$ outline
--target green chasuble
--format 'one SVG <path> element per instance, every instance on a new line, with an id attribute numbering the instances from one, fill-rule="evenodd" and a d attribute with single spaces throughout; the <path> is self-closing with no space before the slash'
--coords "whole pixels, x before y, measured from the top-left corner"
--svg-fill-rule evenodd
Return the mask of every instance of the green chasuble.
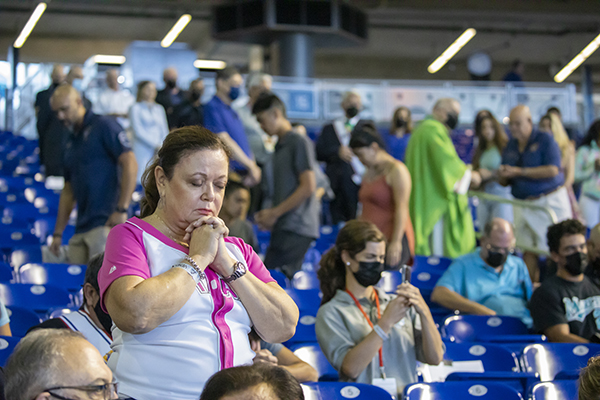
<path id="1" fill-rule="evenodd" d="M 471 252 L 475 246 L 475 232 L 467 195 L 460 195 L 454 192 L 455 185 L 464 175 L 468 167 L 461 161 L 451 140 L 446 127 L 440 122 L 434 119 L 428 118 L 412 133 L 406 152 L 406 165 L 410 172 L 412 180 L 412 188 L 409 208 L 415 236 L 415 253 L 421 255 L 431 255 L 429 238 L 436 223 L 443 217 L 444 229 L 444 256 L 454 258 Z"/>

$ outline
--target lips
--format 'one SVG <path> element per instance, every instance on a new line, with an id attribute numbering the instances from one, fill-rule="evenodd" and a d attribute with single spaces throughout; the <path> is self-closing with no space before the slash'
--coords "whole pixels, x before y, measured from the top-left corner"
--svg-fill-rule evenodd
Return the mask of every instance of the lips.
<path id="1" fill-rule="evenodd" d="M 212 210 L 208 209 L 198 209 L 196 210 L 199 214 L 204 215 L 213 215 L 213 214 Z"/>

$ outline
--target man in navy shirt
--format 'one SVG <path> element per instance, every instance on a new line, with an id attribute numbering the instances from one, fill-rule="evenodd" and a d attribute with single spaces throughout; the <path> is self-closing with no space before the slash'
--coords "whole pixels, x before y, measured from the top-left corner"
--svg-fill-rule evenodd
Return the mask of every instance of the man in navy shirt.
<path id="1" fill-rule="evenodd" d="M 177 71 L 174 67 L 168 67 L 163 72 L 163 79 L 165 83 L 165 88 L 157 92 L 156 102 L 164 107 L 167 118 L 169 129 L 176 128 L 177 126 L 177 122 L 175 112 L 175 107 L 176 107 L 185 100 L 185 93 L 177 85 L 177 80 L 178 76 Z"/>
<path id="2" fill-rule="evenodd" d="M 91 257 L 103 251 L 110 228 L 126 221 L 132 193 L 135 188 L 137 164 L 124 130 L 114 119 L 94 114 L 84 106 L 81 96 L 78 91 L 69 85 L 63 85 L 56 89 L 51 99 L 51 105 L 58 118 L 72 131 L 65 152 L 65 186 L 61 193 L 57 218 L 50 250 L 58 256 L 62 240 L 62 233 L 76 204 L 78 211 L 75 234 L 69 242 L 68 257 L 70 262 L 76 264 L 87 264 Z"/>
<path id="3" fill-rule="evenodd" d="M 561 156 L 559 147 L 551 135 L 533 130 L 531 114 L 527 106 L 519 105 L 510 112 L 510 129 L 512 138 L 504 150 L 502 158 L 502 164 L 499 170 L 500 183 L 504 185 L 512 185 L 512 195 L 517 199 L 526 201 L 533 205 L 552 209 L 556 215 L 558 222 L 571 218 L 572 214 L 567 191 L 564 185 L 564 176 L 561 166 Z M 547 253 L 548 249 L 545 238 L 548 227 L 554 223 L 546 212 L 535 209 L 515 207 L 515 224 L 519 245 Z M 533 282 L 539 282 L 539 274 L 537 254 L 527 250 L 524 254 L 524 260 L 527 265 Z"/>
<path id="4" fill-rule="evenodd" d="M 235 172 L 245 175 L 243 183 L 247 186 L 254 186 L 260 181 L 261 171 L 255 161 L 243 124 L 238 115 L 230 104 L 240 96 L 240 88 L 243 82 L 241 75 L 234 67 L 227 67 L 217 71 L 216 80 L 216 94 L 204 107 L 204 119 L 205 127 L 218 135 L 231 150 L 233 157 L 232 167 Z"/>

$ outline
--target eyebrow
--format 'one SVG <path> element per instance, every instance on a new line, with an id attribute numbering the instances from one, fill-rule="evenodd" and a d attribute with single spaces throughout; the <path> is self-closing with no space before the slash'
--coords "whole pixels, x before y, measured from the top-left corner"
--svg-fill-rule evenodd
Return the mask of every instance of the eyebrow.
<path id="1" fill-rule="evenodd" d="M 201 172 L 197 172 L 191 175 L 193 177 L 197 175 L 199 175 L 207 179 L 208 175 Z M 226 179 L 227 177 L 227 175 L 222 175 L 215 179 Z"/>

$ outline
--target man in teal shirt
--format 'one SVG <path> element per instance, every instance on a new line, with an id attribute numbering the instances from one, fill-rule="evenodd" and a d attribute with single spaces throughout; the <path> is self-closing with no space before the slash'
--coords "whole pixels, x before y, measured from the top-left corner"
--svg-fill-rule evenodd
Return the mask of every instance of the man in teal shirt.
<path id="1" fill-rule="evenodd" d="M 528 327 L 532 327 L 532 321 L 527 305 L 532 293 L 532 285 L 528 270 L 523 260 L 511 254 L 515 244 L 514 232 L 511 224 L 507 221 L 499 218 L 495 218 L 485 226 L 484 236 L 481 240 L 481 247 L 471 253 L 458 258 L 454 261 L 439 280 L 431 296 L 431 300 L 449 309 L 456 309 L 465 313 L 481 315 L 502 315 L 520 318 Z"/>

